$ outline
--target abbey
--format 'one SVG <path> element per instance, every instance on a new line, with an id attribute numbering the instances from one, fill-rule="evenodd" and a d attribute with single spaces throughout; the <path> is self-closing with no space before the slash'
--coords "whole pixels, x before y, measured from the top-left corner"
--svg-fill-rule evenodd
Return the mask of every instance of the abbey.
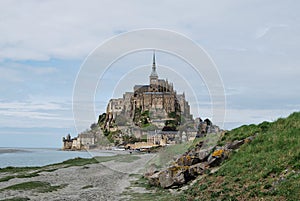
<path id="1" fill-rule="evenodd" d="M 185 98 L 185 94 L 177 94 L 174 88 L 172 83 L 168 82 L 168 80 L 160 79 L 156 70 L 155 52 L 153 56 L 152 70 L 149 79 L 149 85 L 135 85 L 132 92 L 125 92 L 122 98 L 115 99 L 111 99 L 108 104 L 106 109 L 107 121 L 107 128 L 113 122 L 120 117 L 124 118 L 130 122 L 134 122 L 136 125 L 140 125 L 142 123 L 150 123 L 160 128 L 166 125 L 166 121 L 173 120 L 177 117 L 183 118 L 186 120 L 192 120 L 192 116 L 190 113 L 190 107 L 188 103 Z M 142 122 L 144 114 L 144 122 Z"/>
<path id="2" fill-rule="evenodd" d="M 169 144 L 174 144 L 192 140 L 210 133 L 214 133 L 219 132 L 219 128 L 213 124 L 210 120 L 206 119 L 203 121 L 199 117 L 194 120 L 190 112 L 190 107 L 184 93 L 178 95 L 174 88 L 173 84 L 166 79 L 160 79 L 157 72 L 156 58 L 154 52 L 153 56 L 152 69 L 149 78 L 149 83 L 145 85 L 134 85 L 133 91 L 124 93 L 122 98 L 112 99 L 108 102 L 106 112 L 99 115 L 98 122 L 91 125 L 91 129 L 80 133 L 77 137 L 73 138 L 69 135 L 63 138 L 63 150 L 70 150 L 93 149 L 97 148 L 106 149 L 113 145 L 116 146 L 122 146 L 129 149 L 138 149 L 143 147 L 162 146 Z"/>

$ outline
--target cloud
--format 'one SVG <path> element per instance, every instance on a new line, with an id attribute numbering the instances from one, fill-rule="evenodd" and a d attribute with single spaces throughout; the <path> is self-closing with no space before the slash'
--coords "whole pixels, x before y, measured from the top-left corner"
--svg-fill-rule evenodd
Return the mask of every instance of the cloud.
<path id="1" fill-rule="evenodd" d="M 57 68 L 53 67 L 36 67 L 26 66 L 26 69 L 37 75 L 46 75 L 58 72 Z"/>
<path id="2" fill-rule="evenodd" d="M 72 125 L 70 104 L 72 93 L 72 85 L 81 62 L 66 65 L 68 60 L 82 61 L 98 45 L 109 38 L 128 30 L 144 28 L 161 28 L 177 31 L 189 37 L 207 50 L 219 68 L 221 76 L 225 83 L 228 106 L 237 108 L 230 112 L 228 123 L 240 121 L 245 117 L 245 122 L 255 121 L 264 116 L 267 118 L 273 108 L 276 112 L 270 116 L 281 115 L 280 108 L 284 105 L 296 105 L 299 99 L 298 90 L 299 64 L 299 28 L 296 2 L 238 1 L 211 2 L 207 1 L 190 1 L 185 3 L 175 0 L 168 0 L 162 1 L 158 4 L 151 1 L 116 1 L 106 0 L 100 1 L 92 0 L 87 2 L 83 1 L 60 0 L 46 1 L 31 0 L 25 1 L 4 1 L 0 2 L 0 61 L 2 61 L 0 68 L 1 90 L 2 98 L 9 102 L 1 102 L 1 124 L 13 126 L 18 122 L 19 126 L 40 125 Z M 205 112 L 207 98 L 205 89 L 200 86 L 195 89 L 198 96 L 202 98 L 199 103 L 191 100 L 191 104 L 200 104 L 200 113 L 209 115 L 212 111 Z M 108 77 L 111 81 L 123 73 L 116 67 Z M 167 63 L 170 57 L 158 61 L 163 65 L 174 66 L 177 61 Z M 180 75 L 189 75 L 189 81 L 195 81 L 192 72 L 183 70 Z M 180 90 L 182 83 L 176 78 L 173 85 Z M 59 64 L 50 64 L 53 59 L 63 61 Z M 133 65 L 132 61 L 120 65 Z M 238 110 L 245 115 L 240 117 Z M 25 99 L 32 94 L 32 99 Z M 148 64 L 144 59 L 142 64 Z M 248 112 L 254 116 L 249 117 Z M 65 100 L 59 100 L 63 96 Z"/>
<path id="3" fill-rule="evenodd" d="M 0 102 L 0 109 L 4 110 L 7 109 L 21 110 L 25 111 L 38 110 L 63 110 L 67 109 L 60 104 L 51 102 Z"/>
<path id="4" fill-rule="evenodd" d="M 37 66 L 35 63 L 34 65 L 26 64 L 26 62 L 22 63 L 23 62 L 6 61 L 2 61 L 4 62 L 0 62 L 0 77 L 2 81 L 17 82 L 23 82 L 29 79 L 33 80 L 32 77 L 40 76 L 45 76 L 59 72 L 57 68 L 58 67 L 44 66 Z"/>
<path id="5" fill-rule="evenodd" d="M 258 29 L 255 34 L 255 39 L 259 39 L 264 37 L 272 31 L 277 28 L 285 28 L 290 27 L 286 24 L 275 24 L 277 25 L 272 25 L 261 28 Z"/>
<path id="6" fill-rule="evenodd" d="M 246 48 L 238 47 L 233 47 L 227 46 L 229 47 L 221 47 L 217 49 L 220 50 L 227 51 L 231 51 L 244 52 L 248 50 Z"/>
<path id="7" fill-rule="evenodd" d="M 21 102 L 13 101 L 15 102 L 0 101 L 0 124 L 7 127 L 39 127 L 43 126 L 50 127 L 59 127 L 67 125 L 69 126 L 72 125 L 73 121 L 71 110 L 71 104 L 64 102 L 44 102 L 32 101 L 34 102 L 27 101 Z"/>
<path id="8" fill-rule="evenodd" d="M 256 31 L 255 37 L 256 39 L 264 37 L 269 31 L 271 28 L 272 27 L 263 27 L 265 28 L 261 28 Z"/>
<path id="9" fill-rule="evenodd" d="M 70 119 L 62 118 L 55 114 L 53 114 L 45 112 L 30 111 L 18 110 L 0 110 L 0 115 L 3 116 L 10 116 L 15 118 L 16 119 L 21 117 L 25 117 L 30 119 L 47 120 L 72 120 Z"/>
<path id="10" fill-rule="evenodd" d="M 82 59 L 93 49 L 104 40 L 117 34 L 128 30 L 151 27 L 169 29 L 193 35 L 199 33 L 199 26 L 209 27 L 213 23 L 223 23 L 219 21 L 220 17 L 225 18 L 227 11 L 234 7 L 240 7 L 231 1 L 214 3 L 192 1 L 183 5 L 181 1 L 162 1 L 158 5 L 150 1 L 146 3 L 138 1 L 124 2 L 126 1 L 100 1 L 92 0 L 87 2 L 79 1 L 43 1 L 29 0 L 25 2 L 13 1 L 0 1 L 0 25 L 1 31 L 0 36 L 0 46 L 1 48 L 0 59 L 28 60 L 47 60 L 51 58 L 74 59 Z M 202 33 L 207 33 L 204 28 Z"/>
<path id="11" fill-rule="evenodd" d="M 225 90 L 226 96 L 238 95 L 242 95 L 246 90 L 245 87 L 240 86 L 234 87 L 227 86 Z"/>
<path id="12" fill-rule="evenodd" d="M 0 67 L 0 78 L 2 81 L 17 82 L 22 82 L 24 80 L 21 73 L 18 71 L 17 70 L 3 67 Z"/>

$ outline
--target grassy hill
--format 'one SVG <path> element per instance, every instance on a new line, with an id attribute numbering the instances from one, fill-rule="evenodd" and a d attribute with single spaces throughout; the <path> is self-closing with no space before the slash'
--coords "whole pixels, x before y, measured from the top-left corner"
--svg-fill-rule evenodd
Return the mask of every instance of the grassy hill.
<path id="1" fill-rule="evenodd" d="M 176 196 L 178 200 L 300 200 L 300 112 L 296 112 L 285 118 L 281 118 L 274 122 L 264 122 L 258 125 L 251 125 L 239 127 L 228 132 L 224 135 L 219 143 L 221 145 L 234 140 L 244 139 L 250 136 L 257 135 L 252 142 L 244 144 L 239 150 L 232 153 L 227 160 L 223 163 L 218 171 L 203 177 L 196 182 L 187 190 L 183 192 L 180 196 Z"/>

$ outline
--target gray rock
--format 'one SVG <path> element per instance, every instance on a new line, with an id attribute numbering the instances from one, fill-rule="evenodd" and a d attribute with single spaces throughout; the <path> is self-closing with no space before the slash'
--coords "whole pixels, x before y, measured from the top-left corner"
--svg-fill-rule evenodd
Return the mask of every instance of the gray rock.
<path id="1" fill-rule="evenodd" d="M 152 175 L 148 177 L 147 177 L 149 181 L 149 184 L 155 186 L 160 186 L 160 183 L 159 178 L 160 172 L 156 172 L 158 173 L 155 173 Z"/>
<path id="2" fill-rule="evenodd" d="M 173 184 L 174 186 L 174 181 L 172 175 L 171 176 L 171 172 L 168 168 L 167 170 L 161 171 L 159 174 L 159 183 L 162 188 L 168 188 L 172 186 Z"/>
<path id="3" fill-rule="evenodd" d="M 245 143 L 248 143 L 254 140 L 256 138 L 253 136 L 249 136 L 251 137 L 247 137 L 245 140 Z"/>
<path id="4" fill-rule="evenodd" d="M 175 185 L 179 185 L 179 186 L 184 184 L 186 183 L 185 174 L 186 171 L 179 170 L 176 174 L 175 176 L 174 174 L 173 180 Z"/>
<path id="5" fill-rule="evenodd" d="M 213 155 L 210 155 L 207 161 L 207 164 L 211 167 L 215 167 L 219 165 L 221 161 L 221 158 L 216 158 L 211 156 Z"/>
<path id="6" fill-rule="evenodd" d="M 205 163 L 200 163 L 193 165 L 189 167 L 189 172 L 188 170 L 189 176 L 190 177 L 194 177 L 194 178 L 198 176 L 199 175 L 203 174 L 207 164 Z"/>
<path id="7" fill-rule="evenodd" d="M 228 144 L 227 148 L 230 149 L 237 149 L 242 145 L 244 144 L 244 140 L 238 140 L 240 141 L 235 140 L 235 141 L 229 144 Z"/>
<path id="8" fill-rule="evenodd" d="M 198 151 L 198 157 L 200 161 L 200 162 L 207 161 L 208 158 L 213 148 L 214 147 L 209 147 L 209 148 L 201 150 L 200 151 L 199 153 Z"/>

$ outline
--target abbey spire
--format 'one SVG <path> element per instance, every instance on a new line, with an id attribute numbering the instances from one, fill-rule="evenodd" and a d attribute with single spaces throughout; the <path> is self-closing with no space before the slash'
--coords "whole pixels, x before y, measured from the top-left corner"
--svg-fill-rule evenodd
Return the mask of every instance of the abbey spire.
<path id="1" fill-rule="evenodd" d="M 158 75 L 156 71 L 156 63 L 155 58 L 156 60 L 155 56 L 155 52 L 153 52 L 153 58 L 152 69 L 151 76 L 156 77 L 158 77 Z"/>
<path id="2" fill-rule="evenodd" d="M 150 77 L 150 84 L 157 84 L 158 79 L 158 75 L 156 71 L 156 63 L 155 58 L 156 60 L 155 55 L 155 51 L 153 52 L 153 56 L 152 71 Z"/>

